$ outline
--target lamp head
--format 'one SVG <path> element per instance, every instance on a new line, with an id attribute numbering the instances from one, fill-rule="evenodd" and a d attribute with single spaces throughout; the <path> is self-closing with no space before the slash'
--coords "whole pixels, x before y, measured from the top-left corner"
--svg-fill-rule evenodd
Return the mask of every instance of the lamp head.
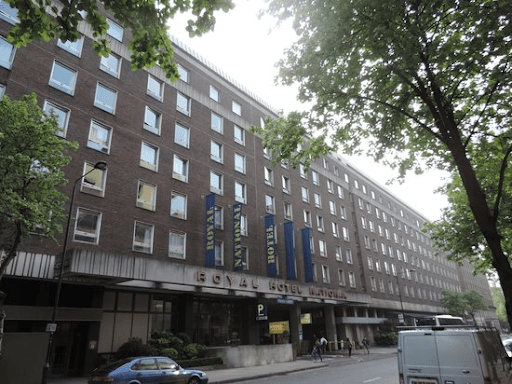
<path id="1" fill-rule="evenodd" d="M 104 161 L 99 161 L 94 164 L 94 169 L 105 170 L 107 167 L 107 163 Z"/>

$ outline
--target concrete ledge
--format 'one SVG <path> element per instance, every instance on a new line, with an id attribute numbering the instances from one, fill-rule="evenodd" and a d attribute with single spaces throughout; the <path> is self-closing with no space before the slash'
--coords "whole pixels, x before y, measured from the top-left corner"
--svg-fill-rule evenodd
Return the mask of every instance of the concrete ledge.
<path id="1" fill-rule="evenodd" d="M 279 363 L 290 362 L 294 361 L 293 354 L 292 344 L 280 344 L 276 345 L 246 345 L 234 347 L 219 347 L 209 348 L 206 352 L 207 356 L 221 357 L 223 361 L 225 368 L 240 368 L 247 367 L 271 365 Z"/>

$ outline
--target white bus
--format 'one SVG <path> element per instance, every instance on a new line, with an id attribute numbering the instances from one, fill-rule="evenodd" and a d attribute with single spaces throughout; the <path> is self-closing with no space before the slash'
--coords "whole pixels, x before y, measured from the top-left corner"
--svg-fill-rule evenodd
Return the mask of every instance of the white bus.
<path id="1" fill-rule="evenodd" d="M 416 326 L 433 326 L 454 325 L 465 325 L 464 321 L 463 321 L 462 317 L 456 317 L 449 315 L 436 315 L 432 316 L 427 316 L 415 319 Z"/>

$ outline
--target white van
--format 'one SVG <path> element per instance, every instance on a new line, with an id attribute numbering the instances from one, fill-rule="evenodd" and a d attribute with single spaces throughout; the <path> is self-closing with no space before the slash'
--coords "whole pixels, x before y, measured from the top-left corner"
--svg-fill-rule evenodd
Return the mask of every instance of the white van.
<path id="1" fill-rule="evenodd" d="M 501 384 L 512 383 L 512 372 L 511 359 L 507 356 L 498 334 L 495 330 L 463 327 L 454 328 L 444 327 L 424 327 L 416 329 L 400 331 L 398 335 L 398 367 L 400 384 Z"/>

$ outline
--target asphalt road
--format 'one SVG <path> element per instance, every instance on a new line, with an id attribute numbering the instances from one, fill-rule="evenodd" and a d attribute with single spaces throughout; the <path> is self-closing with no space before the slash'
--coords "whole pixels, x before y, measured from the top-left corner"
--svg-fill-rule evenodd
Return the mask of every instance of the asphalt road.
<path id="1" fill-rule="evenodd" d="M 395 355 L 382 359 L 365 361 L 361 359 L 354 359 L 354 363 L 341 365 L 341 362 L 335 359 L 330 359 L 328 366 L 317 369 L 296 372 L 284 375 L 246 381 L 242 382 L 245 384 L 260 384 L 264 383 L 283 384 L 309 384 L 313 383 L 354 384 L 398 384 L 398 378 L 397 359 Z"/>

